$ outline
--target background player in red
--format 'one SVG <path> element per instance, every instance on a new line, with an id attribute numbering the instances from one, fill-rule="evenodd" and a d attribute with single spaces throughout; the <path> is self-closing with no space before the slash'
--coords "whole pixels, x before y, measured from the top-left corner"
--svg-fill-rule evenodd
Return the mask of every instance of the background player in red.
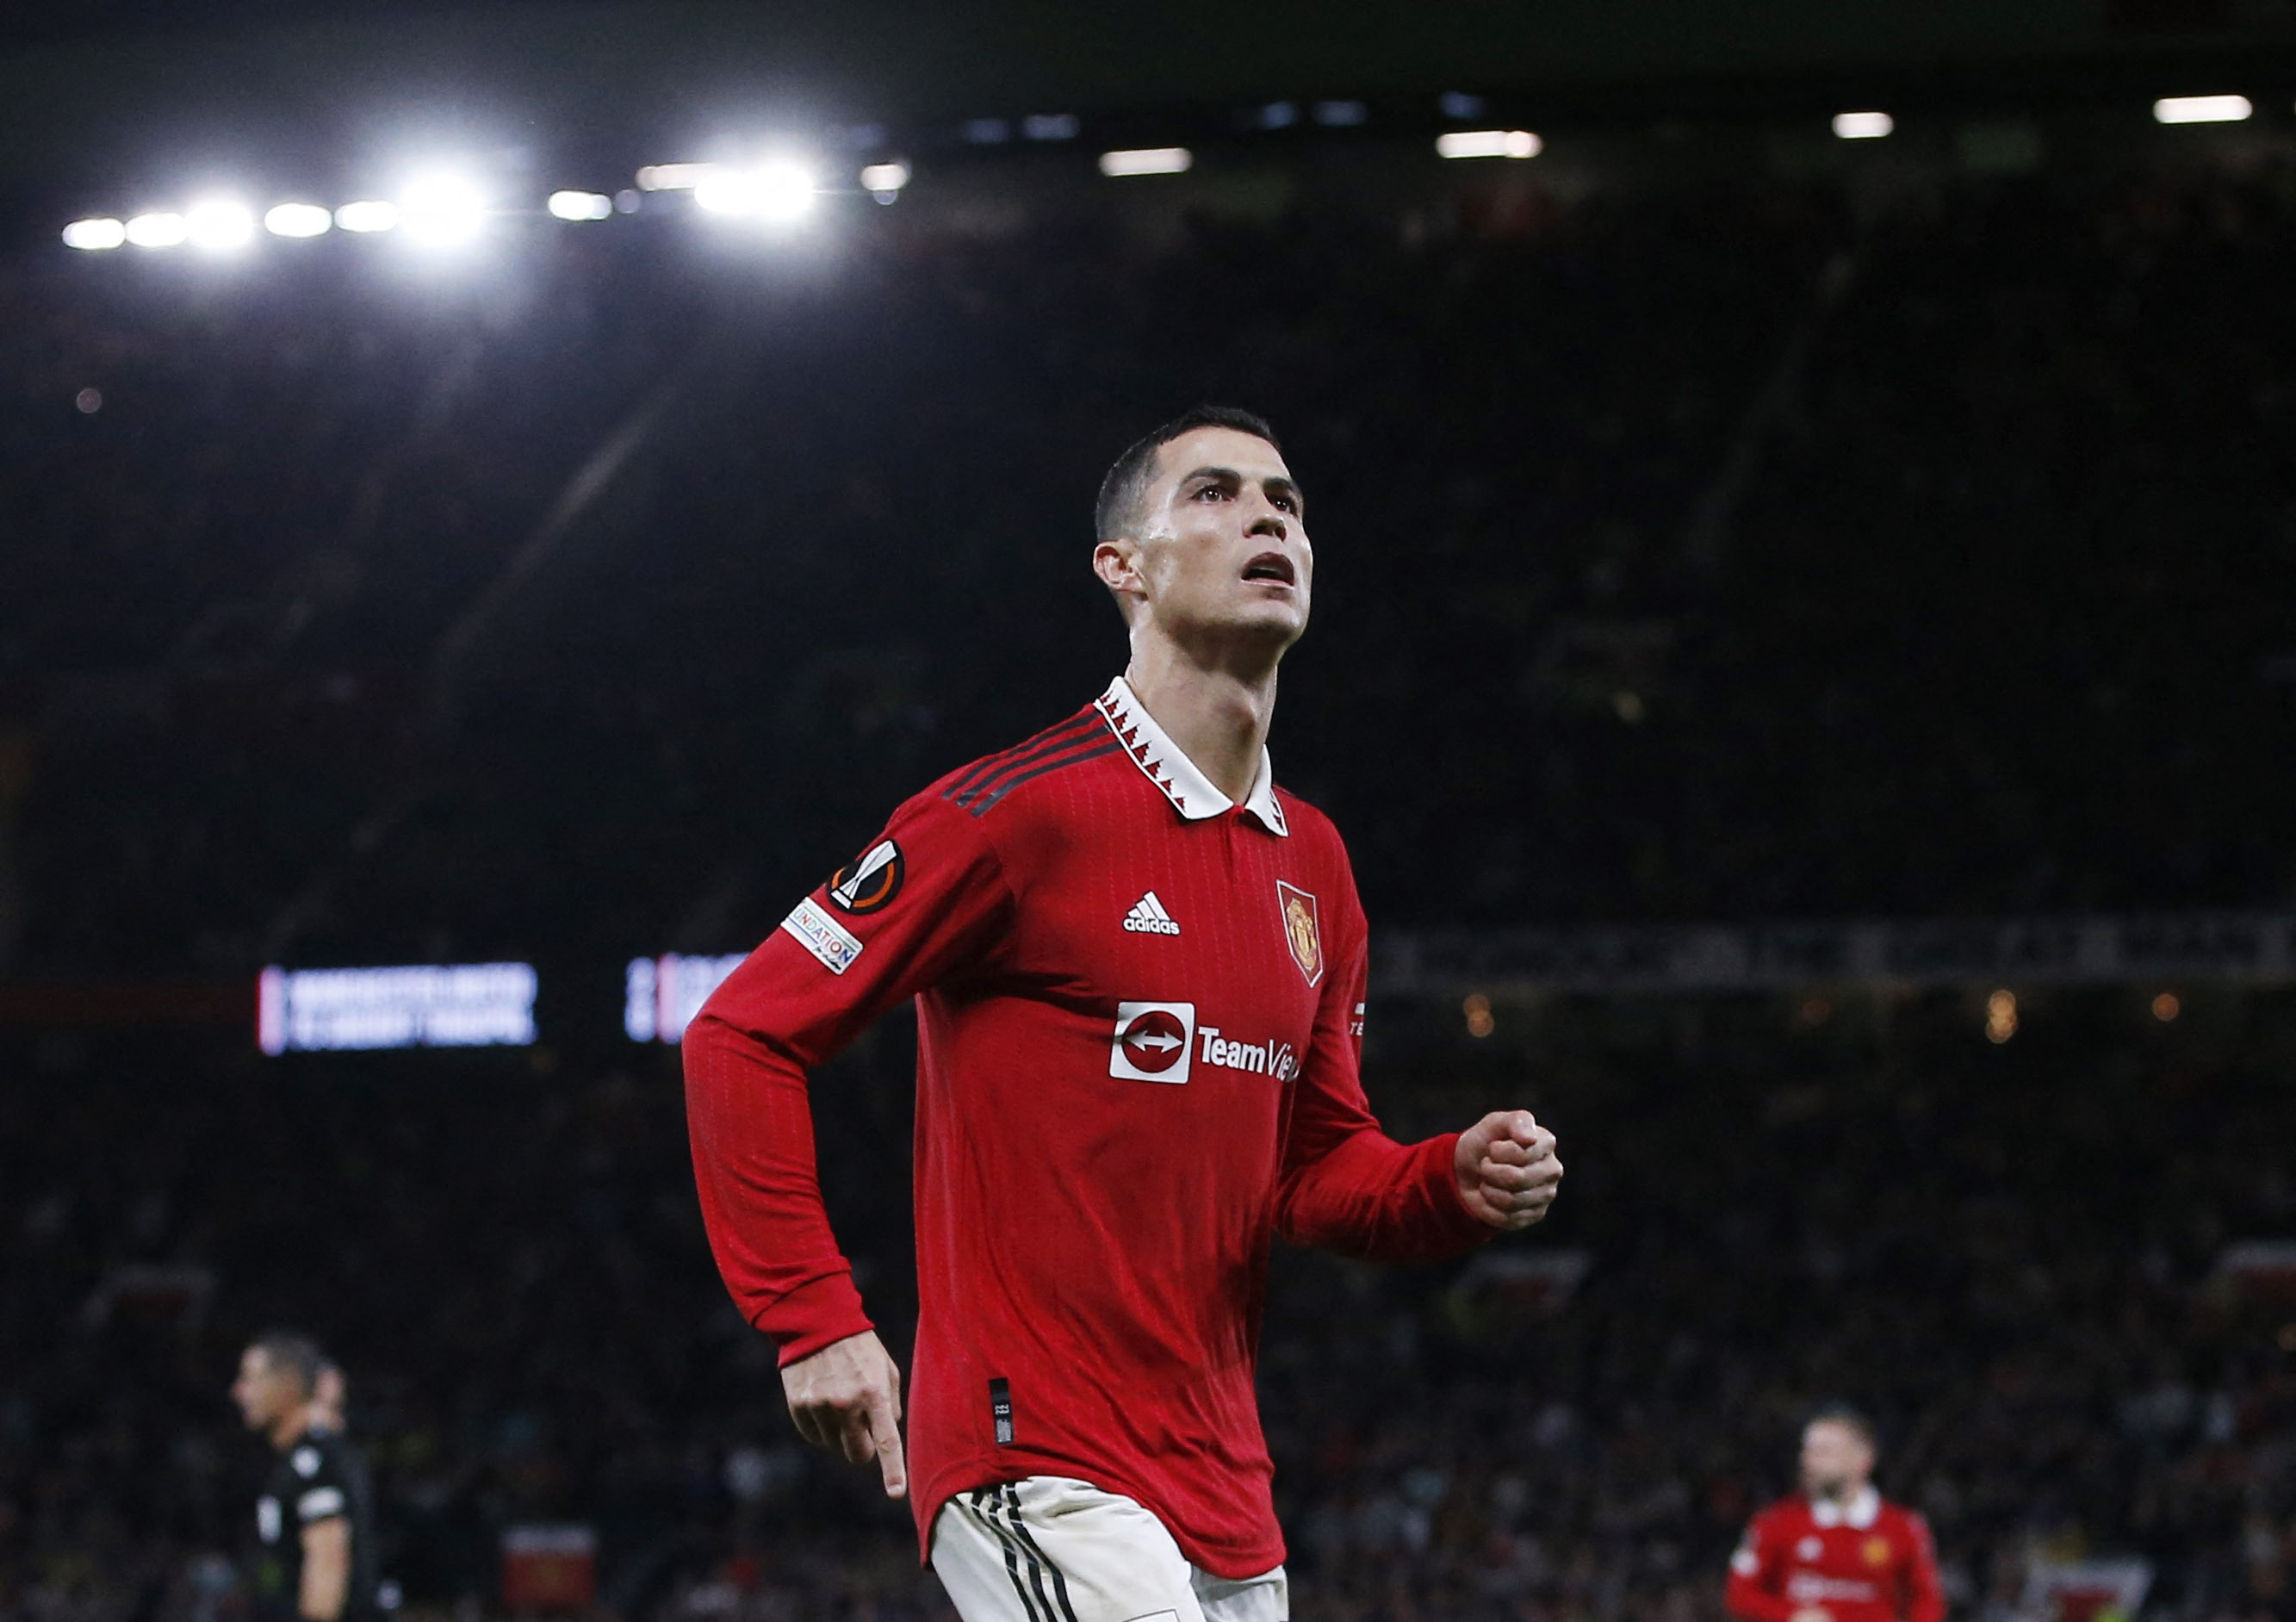
<path id="1" fill-rule="evenodd" d="M 1093 565 L 1127 619 L 1130 663 L 1098 699 L 1031 740 L 954 772 L 901 806 L 877 841 L 807 899 L 718 991 L 685 1034 L 690 1122 L 701 1205 L 720 1271 L 748 1320 L 778 1342 L 787 1402 L 801 1436 L 881 1467 L 888 1494 L 910 1495 L 924 1550 L 967 1622 L 1263 1622 L 1289 1610 L 1253 1379 L 1267 1248 L 1273 1235 L 1385 1261 L 1444 1257 L 1542 1217 L 1562 1176 L 1552 1134 L 1519 1109 L 1408 1147 L 1381 1133 L 1358 1080 L 1368 935 L 1343 845 L 1326 818 L 1275 786 L 1266 747 L 1282 655 L 1307 627 L 1314 568 L 1301 493 L 1264 421 L 1205 408 L 1128 449 L 1103 484 Z M 920 1031 L 915 1173 L 919 1315 L 906 1456 L 898 1369 L 873 1330 L 826 1222 L 816 1182 L 805 1072 L 912 995 Z"/>
<path id="2" fill-rule="evenodd" d="M 1732 1560 L 1725 1602 L 1730 1614 L 1747 1622 L 1942 1622 L 1946 1608 L 1930 1530 L 1920 1514 L 1883 1500 L 1870 1482 L 1876 1455 L 1873 1429 L 1863 1417 L 1845 1406 L 1821 1410 L 1804 1428 L 1800 1461 L 1800 1492 L 1771 1504 L 1754 1518 Z"/>

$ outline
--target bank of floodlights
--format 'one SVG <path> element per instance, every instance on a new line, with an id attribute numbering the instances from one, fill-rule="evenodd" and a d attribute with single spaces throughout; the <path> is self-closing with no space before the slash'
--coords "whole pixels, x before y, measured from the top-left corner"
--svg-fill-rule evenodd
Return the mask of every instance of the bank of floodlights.
<path id="1" fill-rule="evenodd" d="M 613 213 L 613 199 L 606 194 L 578 190 L 561 190 L 551 193 L 545 206 L 554 218 L 570 222 L 603 221 Z"/>
<path id="2" fill-rule="evenodd" d="M 751 165 L 723 164 L 711 166 L 693 188 L 695 205 L 702 211 L 722 217 L 775 224 L 789 224 L 808 216 L 816 205 L 818 188 L 813 170 L 794 160 L 781 159 Z"/>
<path id="3" fill-rule="evenodd" d="M 1438 136 L 1435 144 L 1438 155 L 1447 160 L 1482 159 L 1528 159 L 1537 156 L 1544 148 L 1542 138 L 1531 131 L 1514 129 L 1451 131 Z"/>
<path id="4" fill-rule="evenodd" d="M 472 242 L 499 210 L 473 179 L 446 172 L 416 177 L 396 195 L 357 198 L 332 206 L 302 198 L 279 202 L 260 211 L 236 199 L 214 197 L 121 218 L 101 216 L 72 220 L 61 233 L 65 246 L 81 251 L 188 249 L 222 256 L 248 247 L 261 235 L 301 241 L 341 233 L 357 235 L 397 235 L 423 247 L 449 248 Z M 646 193 L 690 193 L 694 211 L 722 220 L 789 227 L 815 211 L 824 193 L 849 188 L 824 185 L 813 165 L 785 155 L 746 162 L 671 162 L 638 169 L 635 188 L 619 193 L 564 188 L 548 193 L 541 211 L 560 221 L 581 225 L 640 210 Z M 1546 144 L 1537 133 L 1521 128 L 1453 128 L 1436 136 L 1435 150 L 1443 160 L 1524 160 L 1539 156 Z M 2253 103 L 2242 95 L 2165 96 L 2151 103 L 2152 117 L 2161 125 L 2243 121 L 2254 115 Z M 1190 171 L 1196 159 L 1187 147 L 1111 149 L 1098 154 L 1097 168 L 1111 178 L 1176 175 Z M 895 202 L 914 177 L 908 162 L 882 158 L 858 169 L 858 188 L 882 203 Z M 1892 114 L 1870 108 L 1833 114 L 1831 132 L 1842 140 L 1880 140 L 1896 131 Z M 1019 132 L 1030 141 L 1064 142 L 1080 136 L 1083 123 L 1073 114 L 1045 114 L 1020 120 Z M 1357 101 L 1318 101 L 1307 107 L 1316 125 L 1350 128 L 1370 121 L 1369 107 Z M 1013 138 L 1012 119 L 971 119 L 960 130 L 970 144 L 997 144 Z M 1488 116 L 1484 98 L 1454 91 L 1439 99 L 1446 121 Z M 1300 103 L 1272 103 L 1252 113 L 1256 128 L 1285 128 L 1303 119 Z M 882 134 L 873 125 L 866 141 L 873 145 Z"/>
<path id="5" fill-rule="evenodd" d="M 2163 124 L 2244 121 L 2252 116 L 2253 107 L 2248 97 L 2237 95 L 2206 95 L 2161 98 L 2154 103 L 2152 110 L 2155 121 Z"/>
<path id="6" fill-rule="evenodd" d="M 1193 156 L 1190 150 L 1180 146 L 1108 151 L 1101 154 L 1097 164 L 1103 175 L 1111 177 L 1124 177 L 1185 173 L 1193 167 Z"/>
<path id="7" fill-rule="evenodd" d="M 324 235 L 334 227 L 332 212 L 324 206 L 303 202 L 290 202 L 275 205 L 266 211 L 263 221 L 265 229 L 273 235 L 293 240 L 307 239 Z"/>

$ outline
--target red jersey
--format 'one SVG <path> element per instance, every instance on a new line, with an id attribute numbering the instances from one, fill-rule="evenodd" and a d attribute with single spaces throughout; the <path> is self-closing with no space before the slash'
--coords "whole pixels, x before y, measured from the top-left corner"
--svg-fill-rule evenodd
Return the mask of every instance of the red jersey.
<path id="1" fill-rule="evenodd" d="M 1932 1541 L 1924 1519 L 1910 1510 L 1885 1502 L 1868 1486 L 1845 1506 L 1795 1495 L 1779 1500 L 1754 1517 L 1731 1561 L 1725 1604 L 1731 1614 L 1748 1622 L 1787 1622 L 1796 1611 L 1812 1608 L 1824 1610 L 1837 1622 L 1942 1622 L 1946 1609 Z"/>
<path id="2" fill-rule="evenodd" d="M 920 1044 L 914 1164 L 920 1318 L 907 1396 L 912 1504 L 927 1554 L 935 1512 L 953 1493 L 1037 1474 L 1069 1476 L 1136 1499 L 1159 1516 L 1193 1564 L 1230 1579 L 1264 1573 L 1284 1559 L 1253 1385 L 1270 1236 L 1396 1262 L 1458 1255 L 1488 1236 L 1456 1190 L 1454 1134 L 1405 1147 L 1380 1132 L 1358 1079 L 1367 932 L 1343 845 L 1326 818 L 1274 786 L 1266 757 L 1247 802 L 1234 805 L 1172 745 L 1119 679 L 1090 707 L 1028 742 L 954 772 L 904 804 L 866 852 L 807 898 L 712 997 L 684 1036 L 690 1126 L 703 1214 L 720 1272 L 747 1319 L 778 1342 L 784 1364 L 871 1327 L 821 1206 L 804 1073 L 901 1000 L 915 996 Z"/>

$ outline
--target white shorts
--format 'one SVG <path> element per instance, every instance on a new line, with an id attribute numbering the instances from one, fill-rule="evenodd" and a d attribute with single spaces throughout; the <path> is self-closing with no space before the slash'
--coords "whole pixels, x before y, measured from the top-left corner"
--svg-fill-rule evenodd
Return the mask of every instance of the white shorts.
<path id="1" fill-rule="evenodd" d="M 1069 1478 L 1041 1476 L 956 1494 L 939 1510 L 932 1530 L 931 1563 L 964 1622 L 1288 1622 L 1288 1583 L 1283 1567 L 1242 1581 L 1219 1578 L 1190 1565 L 1162 1522 L 1136 1501 Z"/>

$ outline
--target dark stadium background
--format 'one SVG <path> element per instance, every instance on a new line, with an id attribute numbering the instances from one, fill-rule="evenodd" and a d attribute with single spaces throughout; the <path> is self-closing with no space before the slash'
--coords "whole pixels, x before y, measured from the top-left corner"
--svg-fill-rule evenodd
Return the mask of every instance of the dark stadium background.
<path id="1" fill-rule="evenodd" d="M 1302 1617 L 1708 1622 L 1738 1527 L 1787 1478 L 1797 1416 L 1844 1397 L 1878 1418 L 1884 1485 L 1936 1526 L 1959 1619 L 2058 1622 L 2026 1597 L 2035 1569 L 2108 1556 L 2147 1561 L 2146 1622 L 2296 1617 L 2296 1303 L 2224 1264 L 2237 1243 L 2296 1239 L 2296 1001 L 2270 965 L 2021 979 L 1980 967 L 1670 989 L 1628 971 L 1535 972 L 1522 931 L 1569 951 L 1607 926 L 2213 917 L 2237 940 L 2287 936 L 2296 715 L 2296 13 L 2272 0 L 2095 0 L 1956 6 L 928 6 L 159 4 L 18 6 L 0 26 L 0 1615 L 41 1622 L 232 1618 L 258 1453 L 223 1398 L 238 1346 L 275 1321 L 307 1325 L 341 1356 L 381 1492 L 387 1570 L 412 1616 L 499 1615 L 504 1528 L 573 1522 L 598 1537 L 598 1615 L 637 1622 L 947 1615 L 871 1481 L 795 1446 L 768 1354 L 718 1289 L 694 1210 L 674 1049 L 622 1033 L 627 959 L 743 950 L 931 777 L 1072 711 L 1119 663 L 1118 625 L 1084 566 L 1097 476 L 1133 435 L 1207 398 L 1268 414 L 1314 503 L 1323 589 L 1273 739 L 1283 778 L 1338 819 L 1397 972 L 1373 987 L 1368 1078 L 1398 1136 L 1526 1101 L 1561 1132 L 1571 1177 L 1554 1218 L 1496 1274 L 1280 1257 L 1262 1379 Z M 340 235 L 220 263 L 60 245 L 65 221 L 176 202 L 198 184 L 340 197 L 414 150 L 459 153 L 521 201 L 463 262 L 427 268 Z M 539 1042 L 516 1050 L 263 1057 L 252 1024 L 260 969 L 501 960 L 537 966 Z M 890 208 L 848 191 L 786 241 L 714 234 L 668 207 L 573 226 L 535 211 L 552 185 L 614 189 L 721 140 L 865 127 L 914 177 Z M 837 1225 L 897 1346 L 911 1310 L 904 1186 L 911 1036 L 897 1016 L 817 1079 L 824 1173 Z M 1440 130 L 1535 129 L 1536 160 L 1443 162 Z M 1106 180 L 1098 150 L 1187 144 L 1187 175 Z M 2158 96 L 2244 94 L 2246 122 L 2159 126 Z M 966 142 L 967 119 L 1074 116 L 1072 141 Z M 1889 109 L 1887 140 L 1835 140 L 1833 113 Z M 1525 1297 L 1587 1264 L 1560 1305 Z"/>

